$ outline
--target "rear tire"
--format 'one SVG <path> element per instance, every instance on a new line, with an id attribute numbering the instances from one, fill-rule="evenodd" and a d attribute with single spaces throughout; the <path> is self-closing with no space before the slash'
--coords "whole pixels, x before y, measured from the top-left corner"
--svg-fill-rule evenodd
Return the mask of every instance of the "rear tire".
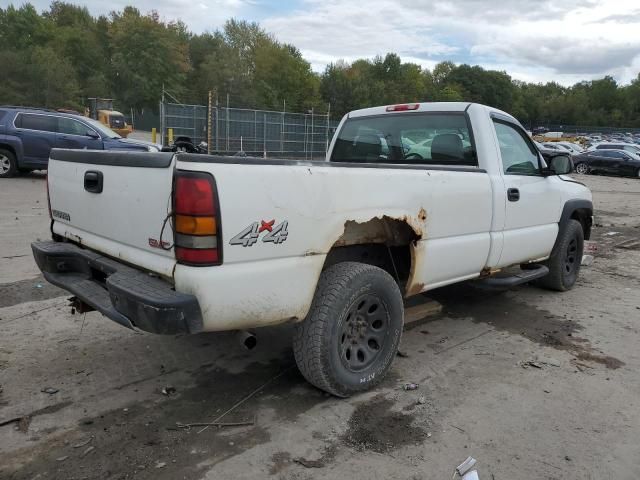
<path id="1" fill-rule="evenodd" d="M 583 254 L 584 242 L 584 235 L 581 223 L 572 219 L 569 222 L 565 230 L 561 232 L 557 250 L 547 261 L 543 262 L 550 270 L 549 274 L 538 281 L 537 284 L 545 288 L 558 291 L 566 291 L 572 289 L 576 282 L 579 274 Z"/>
<path id="2" fill-rule="evenodd" d="M 375 266 L 353 262 L 344 262 L 329 267 L 321 275 L 309 313 L 305 320 L 296 326 L 293 345 L 295 358 L 299 369 L 308 382 L 325 391 L 339 397 L 345 397 L 371 389 L 381 381 L 388 371 L 397 352 L 402 332 L 404 310 L 402 296 L 397 284 L 387 272 Z"/>
<path id="3" fill-rule="evenodd" d="M 11 151 L 4 149 L 0 149 L 0 178 L 7 178 L 15 176 L 18 172 L 16 160 L 15 155 Z"/>
<path id="4" fill-rule="evenodd" d="M 578 163 L 575 167 L 575 169 L 576 173 L 581 174 L 586 174 L 590 173 L 590 170 L 588 166 L 584 163 Z"/>

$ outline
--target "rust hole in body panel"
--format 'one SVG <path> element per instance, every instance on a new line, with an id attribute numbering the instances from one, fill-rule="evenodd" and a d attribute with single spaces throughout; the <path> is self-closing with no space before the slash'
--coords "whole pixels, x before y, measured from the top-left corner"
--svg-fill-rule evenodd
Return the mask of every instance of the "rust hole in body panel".
<path id="1" fill-rule="evenodd" d="M 342 261 L 352 260 L 375 265 L 385 269 L 395 278 L 407 296 L 414 295 L 424 290 L 424 284 L 417 283 L 413 278 L 421 278 L 416 272 L 416 268 L 422 264 L 422 250 L 415 248 L 424 235 L 427 215 L 425 209 L 421 208 L 416 217 L 405 215 L 397 218 L 385 215 L 373 218 L 365 222 L 351 220 L 345 221 L 344 232 L 334 244 L 325 263 L 325 268 L 330 265 Z"/>
<path id="2" fill-rule="evenodd" d="M 364 244 L 383 244 L 389 246 L 405 246 L 422 238 L 423 230 L 411 224 L 407 216 L 396 219 L 385 215 L 381 217 L 376 217 L 362 223 L 351 220 L 345 222 L 344 232 L 334 245 L 336 247 Z"/>

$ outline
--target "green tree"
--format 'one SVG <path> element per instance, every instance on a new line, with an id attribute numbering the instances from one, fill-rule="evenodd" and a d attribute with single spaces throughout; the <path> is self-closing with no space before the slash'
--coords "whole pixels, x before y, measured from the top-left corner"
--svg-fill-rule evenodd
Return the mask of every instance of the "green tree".
<path id="1" fill-rule="evenodd" d="M 112 80 L 114 93 L 121 102 L 135 108 L 139 108 L 156 104 L 164 87 L 179 97 L 184 91 L 184 82 L 190 67 L 188 52 L 188 35 L 182 23 L 163 23 L 155 12 L 143 16 L 135 7 L 127 7 L 120 13 L 116 12 L 112 13 L 109 31 L 112 55 Z"/>

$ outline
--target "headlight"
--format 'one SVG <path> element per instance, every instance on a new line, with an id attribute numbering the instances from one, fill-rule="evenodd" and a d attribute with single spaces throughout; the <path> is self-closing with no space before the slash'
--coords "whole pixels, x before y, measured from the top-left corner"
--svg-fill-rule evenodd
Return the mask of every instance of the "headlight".
<path id="1" fill-rule="evenodd" d="M 158 152 L 160 151 L 159 148 L 158 148 L 154 146 L 147 146 L 147 151 L 150 152 Z"/>

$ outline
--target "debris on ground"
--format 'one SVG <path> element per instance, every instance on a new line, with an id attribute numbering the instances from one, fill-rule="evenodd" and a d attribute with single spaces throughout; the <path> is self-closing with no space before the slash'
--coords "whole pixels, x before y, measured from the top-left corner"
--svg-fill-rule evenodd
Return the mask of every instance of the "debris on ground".
<path id="1" fill-rule="evenodd" d="M 581 266 L 590 266 L 593 264 L 594 260 L 594 256 L 592 255 L 583 255 L 581 263 Z"/>
<path id="2" fill-rule="evenodd" d="M 422 405 L 426 404 L 426 397 L 424 396 L 420 396 L 417 401 L 418 404 Z"/>
<path id="3" fill-rule="evenodd" d="M 640 240 L 636 238 L 632 238 L 623 241 L 613 246 L 615 247 L 613 248 L 632 249 L 637 249 L 640 245 Z"/>
<path id="4" fill-rule="evenodd" d="M 583 253 L 591 255 L 595 255 L 598 251 L 598 243 L 594 241 L 586 241 L 585 239 L 583 246 Z"/>
<path id="5" fill-rule="evenodd" d="M 479 478 L 478 474 L 476 470 L 473 470 L 469 472 L 462 477 L 462 480 L 479 480 Z"/>
<path id="6" fill-rule="evenodd" d="M 193 423 L 185 424 L 178 422 L 176 424 L 177 428 L 182 429 L 189 429 L 193 427 L 228 427 L 247 426 L 251 426 L 255 424 L 255 420 L 250 421 L 236 422 L 220 422 L 198 423 Z"/>
<path id="7" fill-rule="evenodd" d="M 19 422 L 18 420 L 17 430 L 23 433 L 27 433 L 28 430 L 32 420 L 31 416 L 27 415 L 20 418 Z"/>
<path id="8" fill-rule="evenodd" d="M 403 390 L 408 391 L 416 390 L 419 388 L 419 384 L 415 383 L 407 383 L 403 385 Z"/>
<path id="9" fill-rule="evenodd" d="M 522 368 L 526 369 L 530 367 L 533 367 L 538 369 L 542 369 L 543 365 L 540 363 L 533 360 L 529 360 L 527 361 L 523 361 L 519 362 L 519 364 Z"/>
<path id="10" fill-rule="evenodd" d="M 544 366 L 560 367 L 561 363 L 556 359 L 548 357 L 542 357 L 536 356 L 535 358 L 524 361 L 519 362 L 520 366 L 525 369 L 532 367 L 539 369 L 546 367 Z"/>
<path id="11" fill-rule="evenodd" d="M 95 448 L 94 446 L 90 446 L 86 449 L 85 449 L 81 455 L 81 457 L 84 457 L 91 453 L 91 452 L 95 450 Z"/>
<path id="12" fill-rule="evenodd" d="M 155 466 L 155 468 L 160 469 L 166 467 L 166 462 L 157 462 Z"/>
<path id="13" fill-rule="evenodd" d="M 412 324 L 417 325 L 431 317 L 441 314 L 443 309 L 443 305 L 434 300 L 424 301 L 426 299 L 417 297 L 410 303 L 418 302 L 422 302 L 414 305 L 405 307 L 404 323 L 405 327 L 412 325 Z"/>
<path id="14" fill-rule="evenodd" d="M 167 386 L 162 388 L 161 393 L 166 396 L 169 396 L 173 394 L 177 391 L 175 387 L 169 386 Z"/>
<path id="15" fill-rule="evenodd" d="M 476 459 L 470 456 L 468 458 L 457 467 L 456 468 L 456 473 L 458 473 L 458 475 L 463 476 L 468 472 L 470 471 L 473 466 L 477 463 Z"/>
<path id="16" fill-rule="evenodd" d="M 397 351 L 397 356 L 401 358 L 409 358 L 409 355 L 406 353 L 400 350 Z"/>
<path id="17" fill-rule="evenodd" d="M 58 389 L 51 387 L 46 387 L 41 390 L 42 393 L 46 393 L 51 395 L 55 394 L 59 392 L 59 389 Z"/>
<path id="18" fill-rule="evenodd" d="M 29 427 L 32 419 L 30 415 L 25 415 L 27 416 L 16 417 L 0 422 L 0 426 L 4 426 L 8 425 L 12 423 L 17 423 L 16 430 L 23 433 L 27 433 Z"/>
<path id="19" fill-rule="evenodd" d="M 89 444 L 93 439 L 93 437 L 89 437 L 88 439 L 79 443 L 73 445 L 73 448 L 80 448 L 85 446 Z"/>
<path id="20" fill-rule="evenodd" d="M 297 463 L 301 465 L 306 468 L 322 468 L 326 465 L 323 464 L 325 463 L 320 460 L 309 460 L 301 457 L 293 458 L 293 462 Z"/>
<path id="21" fill-rule="evenodd" d="M 615 231 L 612 231 L 605 233 L 604 236 L 613 236 L 618 235 L 621 233 L 616 231 Z"/>
<path id="22" fill-rule="evenodd" d="M 70 457 L 68 456 L 64 456 L 56 458 L 56 461 L 61 462 L 62 462 L 68 459 Z"/>

